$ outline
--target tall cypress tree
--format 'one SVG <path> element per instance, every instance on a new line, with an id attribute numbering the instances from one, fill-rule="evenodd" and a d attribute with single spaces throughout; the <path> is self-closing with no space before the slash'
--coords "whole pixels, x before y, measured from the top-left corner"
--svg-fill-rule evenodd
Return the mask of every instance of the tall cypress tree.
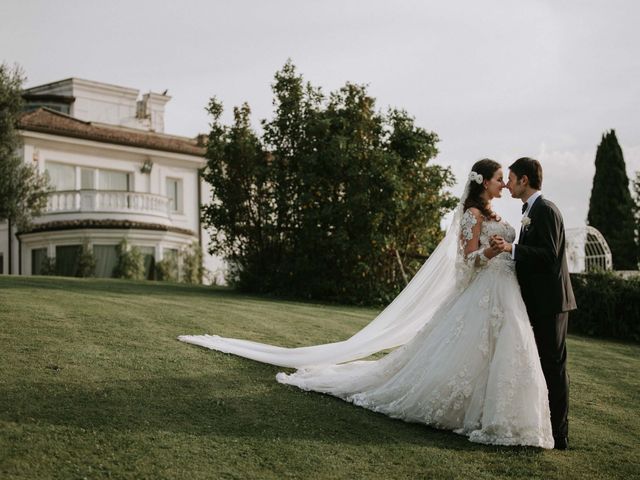
<path id="1" fill-rule="evenodd" d="M 640 252 L 640 171 L 635 171 L 635 178 L 633 182 L 634 198 L 635 206 L 634 204 L 635 227 L 635 234 L 636 246 Z M 640 263 L 640 253 L 637 255 L 639 256 L 638 260 Z"/>
<path id="2" fill-rule="evenodd" d="M 635 224 L 633 210 L 634 205 L 630 194 L 628 177 L 622 151 L 619 145 L 614 130 L 603 134 L 602 140 L 597 150 L 595 162 L 596 170 L 594 177 L 590 200 L 588 216 L 588 224 L 598 229 L 606 239 L 612 252 L 613 267 L 617 270 L 637 270 L 638 250 L 634 236 L 634 230 Z"/>

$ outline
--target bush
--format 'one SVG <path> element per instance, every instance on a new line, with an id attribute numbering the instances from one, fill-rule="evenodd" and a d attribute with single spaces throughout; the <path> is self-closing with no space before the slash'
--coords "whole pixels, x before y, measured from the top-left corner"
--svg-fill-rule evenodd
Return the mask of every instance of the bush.
<path id="1" fill-rule="evenodd" d="M 166 256 L 160 261 L 156 263 L 156 279 L 159 281 L 178 282 L 179 280 L 178 257 L 171 255 L 173 256 Z"/>
<path id="2" fill-rule="evenodd" d="M 609 272 L 599 272 L 593 273 L 572 275 L 572 283 L 578 306 L 578 310 L 570 312 L 569 331 L 592 336 L 614 338 L 630 341 L 640 341 L 640 276 L 624 279 Z"/>
<path id="3" fill-rule="evenodd" d="M 45 256 L 42 260 L 41 266 L 41 270 L 40 275 L 46 275 L 51 276 L 56 274 L 56 261 L 54 257 Z"/>
<path id="4" fill-rule="evenodd" d="M 118 257 L 118 261 L 114 269 L 114 276 L 117 278 L 140 280 L 145 279 L 145 274 L 144 257 L 138 248 L 134 246 L 129 247 L 125 238 L 117 245 L 116 250 Z"/>
<path id="5" fill-rule="evenodd" d="M 185 249 L 182 256 L 183 262 L 183 276 L 182 281 L 191 284 L 201 284 L 204 275 L 203 258 L 202 251 L 199 244 L 197 242 L 193 242 L 190 246 Z"/>
<path id="6" fill-rule="evenodd" d="M 95 274 L 96 264 L 96 260 L 95 256 L 90 248 L 87 240 L 84 240 L 82 248 L 81 253 L 78 259 L 78 266 L 77 275 L 80 277 L 93 277 Z"/>

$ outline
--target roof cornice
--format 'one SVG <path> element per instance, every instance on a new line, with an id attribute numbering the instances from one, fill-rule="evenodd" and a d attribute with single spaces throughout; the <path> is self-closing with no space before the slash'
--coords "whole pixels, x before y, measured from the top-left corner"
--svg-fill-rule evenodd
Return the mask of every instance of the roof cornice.
<path id="1" fill-rule="evenodd" d="M 207 149 L 197 145 L 196 140 L 187 138 L 142 131 L 129 128 L 113 127 L 102 124 L 97 124 L 80 120 L 65 114 L 44 108 L 22 114 L 18 122 L 18 128 L 23 131 L 28 131 L 70 138 L 74 138 L 103 143 L 121 145 L 150 150 L 176 153 L 199 157 L 201 161 Z"/>

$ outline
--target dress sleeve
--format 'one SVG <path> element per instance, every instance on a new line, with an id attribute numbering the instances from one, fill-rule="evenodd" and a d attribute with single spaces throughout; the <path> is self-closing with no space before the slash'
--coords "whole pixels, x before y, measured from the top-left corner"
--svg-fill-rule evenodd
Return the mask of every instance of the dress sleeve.
<path id="1" fill-rule="evenodd" d="M 480 235 L 482 227 L 483 219 L 479 212 L 475 212 L 471 209 L 467 209 L 464 213 L 461 220 L 460 237 L 460 243 L 462 256 L 465 264 L 470 267 L 480 267 L 486 265 L 489 259 L 484 254 L 485 247 L 481 246 L 480 241 Z"/>

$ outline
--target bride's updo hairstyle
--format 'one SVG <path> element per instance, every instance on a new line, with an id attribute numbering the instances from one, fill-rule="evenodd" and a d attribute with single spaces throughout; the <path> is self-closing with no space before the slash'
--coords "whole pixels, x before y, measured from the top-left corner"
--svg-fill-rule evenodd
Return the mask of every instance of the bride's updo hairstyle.
<path id="1" fill-rule="evenodd" d="M 473 178 L 469 183 L 469 192 L 464 204 L 464 211 L 473 207 L 477 208 L 486 219 L 498 217 L 491 209 L 488 201 L 482 198 L 481 194 L 485 190 L 483 182 L 478 183 Z M 481 175 L 483 180 L 490 180 L 498 169 L 502 167 L 498 162 L 490 159 L 483 159 L 476 162 L 472 167 L 471 172 Z"/>

